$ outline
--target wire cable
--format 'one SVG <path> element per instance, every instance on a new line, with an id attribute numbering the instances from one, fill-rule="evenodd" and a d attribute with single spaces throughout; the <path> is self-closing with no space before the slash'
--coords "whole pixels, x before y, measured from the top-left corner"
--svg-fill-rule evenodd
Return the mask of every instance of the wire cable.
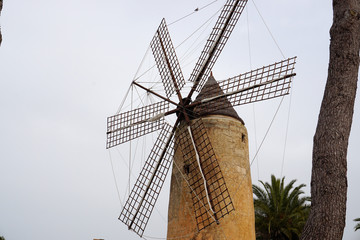
<path id="1" fill-rule="evenodd" d="M 248 8 L 246 8 L 247 25 L 248 35 L 248 47 L 249 61 L 250 69 L 252 69 L 252 58 L 251 43 L 250 39 L 251 39 L 250 35 L 250 31 L 249 16 Z M 257 136 L 256 119 L 255 104 L 252 104 L 253 117 L 254 127 L 255 148 L 255 151 L 257 151 L 258 147 Z M 260 177 L 259 170 L 259 158 L 257 155 L 256 159 L 257 165 L 257 173 L 258 181 Z"/>
<path id="2" fill-rule="evenodd" d="M 197 8 L 192 12 L 174 21 L 167 25 L 169 26 L 174 24 L 194 14 L 207 7 L 218 1 L 219 0 L 214 0 L 214 1 L 200 8 Z"/>
<path id="3" fill-rule="evenodd" d="M 285 141 L 284 145 L 283 154 L 281 170 L 281 179 L 283 176 L 283 172 L 285 160 L 285 158 L 287 143 L 288 134 L 290 119 L 291 110 L 292 100 L 292 93 L 290 93 L 289 105 L 288 110 L 287 121 L 285 133 Z M 294 85 L 293 83 L 292 85 Z"/>
<path id="4" fill-rule="evenodd" d="M 111 165 L 113 176 L 115 185 L 117 192 L 118 197 L 120 204 L 120 208 L 123 208 L 123 204 L 121 200 L 120 194 L 117 182 L 114 169 L 113 163 L 111 155 L 110 150 L 108 150 L 110 163 Z"/>
<path id="5" fill-rule="evenodd" d="M 284 59 L 285 59 L 285 56 L 282 51 L 272 33 L 270 29 L 266 23 L 265 20 L 259 10 L 254 0 L 252 0 L 253 5 L 254 3 L 255 8 L 263 22 L 269 33 L 274 42 L 278 49 Z"/>
<path id="6" fill-rule="evenodd" d="M 132 84 L 130 84 L 130 85 L 125 95 L 125 96 L 119 106 L 116 112 L 116 114 L 120 114 L 119 113 L 123 107 L 123 106 L 128 95 L 132 86 Z"/>

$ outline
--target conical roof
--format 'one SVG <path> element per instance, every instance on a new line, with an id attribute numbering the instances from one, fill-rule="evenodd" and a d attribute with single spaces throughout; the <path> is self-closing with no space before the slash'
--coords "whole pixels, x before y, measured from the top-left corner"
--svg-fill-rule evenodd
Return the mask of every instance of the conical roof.
<path id="1" fill-rule="evenodd" d="M 194 112 L 199 116 L 216 115 L 220 115 L 229 116 L 239 120 L 244 124 L 244 122 L 239 116 L 231 104 L 225 96 L 224 98 L 220 98 L 209 103 L 200 105 L 194 108 Z M 215 79 L 212 74 L 211 74 L 198 96 L 196 98 L 194 102 L 198 102 L 204 99 L 224 94 L 224 93 Z M 218 110 L 212 111 L 214 105 L 218 106 L 221 105 Z"/>

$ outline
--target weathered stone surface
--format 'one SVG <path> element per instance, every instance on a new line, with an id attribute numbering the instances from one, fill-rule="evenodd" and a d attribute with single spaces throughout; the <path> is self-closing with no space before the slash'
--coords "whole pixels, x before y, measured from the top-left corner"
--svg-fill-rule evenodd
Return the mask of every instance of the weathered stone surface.
<path id="1" fill-rule="evenodd" d="M 252 187 L 250 174 L 247 129 L 239 120 L 227 116 L 215 115 L 202 118 L 207 130 L 207 132 L 216 155 L 232 200 L 234 205 L 235 210 L 219 220 L 220 224 L 218 225 L 214 223 L 198 233 L 193 207 L 190 189 L 182 174 L 179 169 L 183 171 L 183 163 L 181 149 L 177 150 L 174 156 L 175 164 L 172 171 L 168 221 L 168 226 L 167 239 L 175 239 L 213 240 L 228 239 L 251 240 L 255 240 L 255 229 Z"/>

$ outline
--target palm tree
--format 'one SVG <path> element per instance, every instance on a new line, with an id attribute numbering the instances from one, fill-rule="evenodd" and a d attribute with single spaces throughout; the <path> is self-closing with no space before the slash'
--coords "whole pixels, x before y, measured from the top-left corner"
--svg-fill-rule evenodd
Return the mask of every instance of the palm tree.
<path id="1" fill-rule="evenodd" d="M 354 218 L 354 221 L 359 222 L 359 223 L 357 223 L 355 227 L 355 231 L 359 230 L 360 228 L 360 222 L 360 218 L 356 218 L 355 220 Z"/>
<path id="2" fill-rule="evenodd" d="M 310 211 L 310 205 L 306 203 L 310 201 L 310 197 L 300 197 L 304 193 L 301 189 L 306 185 L 302 184 L 294 188 L 294 184 L 297 180 L 292 180 L 288 185 L 284 185 L 285 176 L 281 180 L 272 175 L 271 178 L 271 184 L 260 181 L 262 188 L 253 184 L 253 192 L 257 198 L 254 198 L 255 218 L 256 235 L 258 240 L 297 240 L 300 236 Z"/>

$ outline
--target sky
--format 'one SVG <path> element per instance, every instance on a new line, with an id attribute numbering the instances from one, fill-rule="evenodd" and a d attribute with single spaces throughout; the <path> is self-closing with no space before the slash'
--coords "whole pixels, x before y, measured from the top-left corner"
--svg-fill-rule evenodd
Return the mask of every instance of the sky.
<path id="1" fill-rule="evenodd" d="M 106 118 L 116 113 L 135 75 L 152 38 L 162 18 L 171 23 L 212 2 L 211 0 L 154 1 L 92 0 L 55 1 L 51 0 L 13 0 L 5 1 L 0 19 L 3 41 L 0 50 L 0 192 L 0 232 L 7 240 L 30 239 L 46 240 L 103 238 L 107 240 L 118 239 L 140 239 L 135 233 L 128 231 L 125 225 L 117 219 L 128 192 L 128 169 L 125 146 L 106 151 Z M 258 184 L 258 180 L 269 181 L 271 174 L 306 184 L 305 194 L 310 195 L 312 143 L 327 75 L 329 39 L 329 30 L 332 20 L 331 1 L 286 0 L 250 0 L 213 70 L 215 79 L 221 80 L 281 60 L 285 57 L 297 56 L 296 74 L 291 95 L 285 98 L 265 140 L 265 136 L 281 99 L 237 107 L 237 112 L 245 122 L 249 134 L 252 183 Z M 360 182 L 359 144 L 360 140 L 360 103 L 357 97 L 348 151 L 348 194 L 346 226 L 343 240 L 359 240 L 360 232 L 354 232 L 354 218 L 360 217 L 360 194 L 356 185 Z M 176 23 L 169 25 L 169 29 L 174 45 L 178 45 L 222 6 L 225 1 L 218 0 L 209 6 Z M 167 197 L 169 193 L 167 180 L 145 233 L 146 239 L 162 238 L 166 236 Z M 144 146 L 138 155 L 135 143 L 131 154 L 135 156 L 131 161 L 133 173 L 130 177 L 130 183 L 134 182 L 144 160 L 150 145 Z M 198 55 L 195 53 L 181 62 L 186 80 Z M 148 53 L 138 75 L 151 64 L 152 55 Z M 186 53 L 186 43 L 176 49 L 180 58 Z M 144 74 L 144 80 L 152 78 L 157 74 L 156 69 L 148 76 Z M 254 153 L 263 141 L 256 159 Z"/>

